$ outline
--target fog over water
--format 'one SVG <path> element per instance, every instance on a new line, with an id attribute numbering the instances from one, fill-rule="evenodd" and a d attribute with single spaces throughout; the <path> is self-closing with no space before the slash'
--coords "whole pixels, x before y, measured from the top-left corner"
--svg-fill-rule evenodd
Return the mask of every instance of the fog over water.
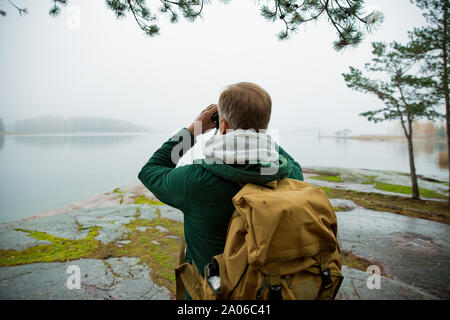
<path id="1" fill-rule="evenodd" d="M 141 168 L 159 146 L 171 136 L 168 132 L 167 133 L 127 134 L 32 135 L 0 137 L 0 222 L 15 220 L 83 200 L 104 192 L 111 191 L 117 187 L 137 182 L 137 175 Z M 279 144 L 303 166 L 328 166 L 390 170 L 409 172 L 406 142 L 365 141 L 338 139 L 319 139 L 313 136 L 287 135 L 280 133 Z M 439 167 L 437 161 L 438 153 L 445 149 L 445 143 L 436 143 L 430 144 L 416 143 L 416 164 L 418 173 L 443 180 L 447 180 L 447 170 Z"/>
<path id="2" fill-rule="evenodd" d="M 371 41 L 407 41 L 407 31 L 425 23 L 420 11 L 408 0 L 367 0 L 368 9 L 380 9 L 385 14 L 385 21 L 378 30 L 368 35 L 361 45 L 338 52 L 333 50 L 332 43 L 337 37 L 333 28 L 325 19 L 303 27 L 287 41 L 279 41 L 275 36 L 283 27 L 282 23 L 269 23 L 259 15 L 259 8 L 254 0 L 233 0 L 227 6 L 215 0 L 204 8 L 204 18 L 192 23 L 182 20 L 172 25 L 163 16 L 158 20 L 162 34 L 155 38 L 146 38 L 131 17 L 118 21 L 103 1 L 73 0 L 58 18 L 47 15 L 53 1 L 23 1 L 18 4 L 28 7 L 29 14 L 22 18 L 6 1 L 0 3 L 9 13 L 0 19 L 0 117 L 10 132 L 17 120 L 45 116 L 69 118 L 76 117 L 105 117 L 123 120 L 154 129 L 151 133 L 68 134 L 0 136 L 0 221 L 12 221 L 88 198 L 126 184 L 136 182 L 139 170 L 157 148 L 176 130 L 189 125 L 204 107 L 217 102 L 220 92 L 229 84 L 242 81 L 253 81 L 265 88 L 272 97 L 273 105 L 270 129 L 279 129 L 279 143 L 303 166 L 329 166 L 403 171 L 409 171 L 406 142 L 391 142 L 317 138 L 317 134 L 330 135 L 339 130 L 350 129 L 352 134 L 398 134 L 398 124 L 390 122 L 374 125 L 358 114 L 383 105 L 376 98 L 347 89 L 341 73 L 349 71 L 349 65 L 361 68 L 371 59 Z M 415 146 L 417 173 L 444 180 L 448 177 L 447 169 L 438 167 L 438 153 L 445 151 L 445 144 L 417 142 Z"/>
<path id="3" fill-rule="evenodd" d="M 284 28 L 282 22 L 270 23 L 260 16 L 257 4 L 252 0 L 235 0 L 226 5 L 214 0 L 204 8 L 203 18 L 193 23 L 182 20 L 176 24 L 171 24 L 162 16 L 158 22 L 161 28 L 161 35 L 154 38 L 145 37 L 132 18 L 117 20 L 103 1 L 71 0 L 58 18 L 47 15 L 52 1 L 21 1 L 29 10 L 29 14 L 22 18 L 7 3 L 3 4 L 9 15 L 0 19 L 0 66 L 2 73 L 0 80 L 0 116 L 9 128 L 16 119 L 39 116 L 104 116 L 131 121 L 163 130 L 188 125 L 203 107 L 216 102 L 221 91 L 228 84 L 240 81 L 251 81 L 260 84 L 271 94 L 273 101 L 272 128 L 301 130 L 300 131 L 329 133 L 347 128 L 354 133 L 389 133 L 393 124 L 371 124 L 357 114 L 382 105 L 376 98 L 347 89 L 341 74 L 351 66 L 361 67 L 371 59 L 371 41 L 407 40 L 407 30 L 424 23 L 421 11 L 407 0 L 367 0 L 368 9 L 380 9 L 385 15 L 385 22 L 358 47 L 335 52 L 331 44 L 337 37 L 334 29 L 325 19 L 308 24 L 286 41 L 279 41 L 275 34 Z"/>

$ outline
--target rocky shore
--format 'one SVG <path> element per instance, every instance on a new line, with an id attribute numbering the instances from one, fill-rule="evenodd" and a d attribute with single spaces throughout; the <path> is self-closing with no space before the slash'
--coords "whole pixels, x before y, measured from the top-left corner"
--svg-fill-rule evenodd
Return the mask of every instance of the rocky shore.
<path id="1" fill-rule="evenodd" d="M 173 299 L 175 287 L 173 270 L 177 261 L 178 253 L 183 236 L 183 216 L 181 212 L 160 202 L 140 183 L 136 182 L 74 204 L 43 213 L 15 222 L 0 224 L 0 299 Z M 352 194 L 343 192 L 356 192 L 372 195 L 374 204 L 378 196 L 397 197 L 399 207 L 407 198 L 407 194 L 379 190 L 380 183 L 394 182 L 398 185 L 408 178 L 401 174 L 384 174 L 373 171 L 362 171 L 346 169 L 312 168 L 304 170 L 306 181 L 322 187 L 329 195 L 338 217 L 340 242 L 345 253 L 343 273 L 345 277 L 337 299 L 448 299 L 450 295 L 450 245 L 448 239 L 450 228 L 448 221 L 449 210 L 443 199 L 428 198 L 421 203 L 425 208 L 434 208 L 430 215 L 422 208 L 422 218 L 416 218 L 410 208 L 388 210 L 382 207 L 373 207 L 359 198 L 351 199 Z M 369 265 L 375 265 L 381 270 L 380 289 L 369 289 L 367 283 L 371 274 L 366 272 Z M 420 186 L 446 197 L 444 192 L 448 186 L 443 182 L 421 180 Z M 71 266 L 76 266 L 80 272 L 80 288 L 70 287 Z M 330 196 L 334 191 L 339 197 Z"/>

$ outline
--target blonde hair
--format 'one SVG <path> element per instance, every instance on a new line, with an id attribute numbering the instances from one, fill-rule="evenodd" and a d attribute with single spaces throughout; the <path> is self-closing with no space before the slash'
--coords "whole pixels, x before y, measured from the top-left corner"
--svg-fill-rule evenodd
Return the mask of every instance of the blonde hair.
<path id="1" fill-rule="evenodd" d="M 241 82 L 235 84 L 229 85 L 221 94 L 219 98 L 218 107 L 219 116 L 224 118 L 228 123 L 231 129 L 253 129 L 258 131 L 260 129 L 267 129 L 270 119 L 272 102 L 269 94 L 262 88 L 254 83 L 246 82 Z"/>

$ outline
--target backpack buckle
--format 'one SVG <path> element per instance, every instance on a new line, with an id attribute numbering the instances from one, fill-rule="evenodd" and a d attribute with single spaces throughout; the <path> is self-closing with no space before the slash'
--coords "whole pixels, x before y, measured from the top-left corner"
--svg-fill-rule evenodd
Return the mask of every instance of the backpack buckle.
<path id="1" fill-rule="evenodd" d="M 277 285 L 275 286 L 269 286 L 269 300 L 282 300 L 281 289 L 282 289 L 281 285 Z"/>
<path id="2" fill-rule="evenodd" d="M 327 270 L 321 271 L 322 285 L 322 289 L 329 289 L 331 288 L 333 284 L 331 278 L 331 274 L 330 269 L 325 269 Z"/>
<path id="3" fill-rule="evenodd" d="M 282 296 L 281 291 L 282 288 L 281 283 L 280 271 L 279 267 L 275 266 L 269 269 L 269 300 L 282 300 Z"/>

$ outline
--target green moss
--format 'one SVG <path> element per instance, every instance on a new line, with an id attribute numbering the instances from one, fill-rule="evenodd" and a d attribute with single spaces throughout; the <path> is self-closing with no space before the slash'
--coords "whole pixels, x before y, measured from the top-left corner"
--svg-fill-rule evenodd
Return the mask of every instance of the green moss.
<path id="1" fill-rule="evenodd" d="M 382 264 L 378 262 L 369 260 L 362 257 L 354 254 L 350 251 L 343 250 L 342 253 L 342 263 L 348 267 L 356 269 L 365 272 L 370 265 L 376 265 L 380 267 L 381 275 L 392 278 L 392 276 L 391 275 L 386 273 L 384 269 Z"/>
<path id="2" fill-rule="evenodd" d="M 334 189 L 329 187 L 325 187 L 321 186 L 319 188 L 326 192 L 328 195 L 332 190 L 336 190 Z"/>
<path id="3" fill-rule="evenodd" d="M 358 205 L 368 209 L 394 213 L 419 218 L 450 224 L 450 209 L 448 202 L 428 200 L 418 200 L 402 196 L 363 192 L 335 188 L 323 187 L 319 187 L 327 194 L 329 198 L 344 199 L 352 200 L 354 202 Z"/>
<path id="4" fill-rule="evenodd" d="M 124 192 L 119 189 L 121 188 L 116 188 L 112 191 L 115 193 L 119 194 L 123 194 Z"/>
<path id="5" fill-rule="evenodd" d="M 333 210 L 336 212 L 343 212 L 350 211 L 354 208 L 352 208 L 345 206 L 333 206 Z"/>
<path id="6" fill-rule="evenodd" d="M 319 175 L 317 176 L 311 176 L 311 179 L 315 179 L 320 180 L 334 182 L 344 182 L 340 177 L 339 175 Z"/>
<path id="7" fill-rule="evenodd" d="M 119 195 L 120 197 L 120 204 L 122 204 L 124 200 L 124 193 L 126 192 L 121 191 L 120 188 L 115 188 L 113 191 L 113 193 L 115 193 Z"/>
<path id="8" fill-rule="evenodd" d="M 28 233 L 29 236 L 37 240 L 46 240 L 51 242 L 53 244 L 35 246 L 21 251 L 11 250 L 0 250 L 0 266 L 5 266 L 26 264 L 38 262 L 45 262 L 64 261 L 78 259 L 93 252 L 98 248 L 99 242 L 94 239 L 98 234 L 100 227 L 91 227 L 89 232 L 86 238 L 79 240 L 66 239 L 50 235 L 44 232 L 32 231 L 21 229 L 14 229 L 17 231 Z"/>
<path id="9" fill-rule="evenodd" d="M 143 195 L 140 196 L 136 198 L 134 203 L 137 204 L 157 205 L 162 205 L 165 203 L 159 202 L 161 201 L 151 199 L 146 197 Z"/>
<path id="10" fill-rule="evenodd" d="M 412 187 L 408 186 L 400 185 L 396 185 L 385 183 L 377 182 L 375 186 L 376 189 L 391 192 L 411 195 L 412 193 Z M 419 188 L 419 193 L 421 197 L 430 198 L 448 199 L 447 198 L 447 196 L 441 194 L 433 190 L 426 189 L 422 188 Z"/>
<path id="11" fill-rule="evenodd" d="M 78 224 L 78 231 L 81 231 L 90 229 L 93 227 L 85 227 L 82 225 Z M 19 229 L 15 229 L 18 230 L 19 232 Z"/>
<path id="12" fill-rule="evenodd" d="M 120 275 L 115 272 L 114 271 L 112 267 L 108 262 L 104 261 L 104 264 L 110 271 L 114 276 L 115 277 L 121 277 Z"/>
<path id="13" fill-rule="evenodd" d="M 89 228 L 89 232 L 86 238 L 78 240 L 73 240 L 56 237 L 46 233 L 21 229 L 16 229 L 38 240 L 47 240 L 52 244 L 35 246 L 21 251 L 11 250 L 0 250 L 0 266 L 9 266 L 42 262 L 61 262 L 83 258 L 100 259 L 107 259 L 113 257 L 134 257 L 139 258 L 140 263 L 144 263 L 152 269 L 151 276 L 154 282 L 167 288 L 174 294 L 175 288 L 174 269 L 178 262 L 180 248 L 184 233 L 182 223 L 174 221 L 161 217 L 159 210 L 157 210 L 158 217 L 152 220 L 136 219 L 125 225 L 130 231 L 125 238 L 119 240 L 129 240 L 129 243 L 120 247 L 115 243 L 104 244 L 95 239 L 101 228 L 96 226 Z M 156 226 L 161 226 L 169 230 L 169 232 L 160 232 Z M 152 227 L 143 231 L 138 231 L 136 227 Z M 105 265 L 116 275 L 109 264 L 104 261 Z M 167 235 L 172 235 L 178 238 L 167 238 Z M 154 244 L 153 240 L 157 241 L 160 245 Z"/>
<path id="14" fill-rule="evenodd" d="M 377 176 L 362 175 L 364 178 L 366 180 L 361 183 L 364 184 L 372 184 L 376 183 L 375 180 L 375 179 Z"/>
<path id="15" fill-rule="evenodd" d="M 152 278 L 157 284 L 162 285 L 175 293 L 175 280 L 174 269 L 178 263 L 178 258 L 182 240 L 184 233 L 182 223 L 159 217 L 151 220 L 137 219 L 124 226 L 132 232 L 132 236 L 127 239 L 131 242 L 125 245 L 121 248 L 117 248 L 116 255 L 125 256 L 139 257 L 141 261 L 147 264 L 152 270 Z M 168 234 L 157 229 L 156 226 L 161 226 L 169 230 Z M 152 227 L 143 232 L 135 230 L 138 227 Z M 167 235 L 172 235 L 181 239 L 167 238 Z M 157 241 L 159 245 L 153 243 L 153 239 Z"/>

